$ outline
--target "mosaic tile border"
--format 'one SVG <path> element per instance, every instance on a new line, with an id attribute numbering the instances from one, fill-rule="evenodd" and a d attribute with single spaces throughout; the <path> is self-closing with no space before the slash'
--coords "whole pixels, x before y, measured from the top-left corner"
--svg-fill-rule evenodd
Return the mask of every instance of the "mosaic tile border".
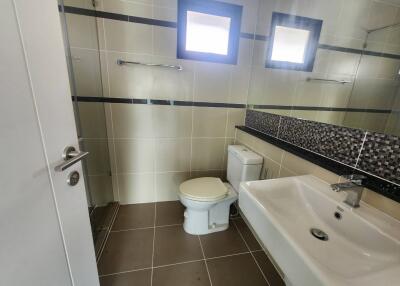
<path id="1" fill-rule="evenodd" d="M 368 133 L 365 140 L 360 156 L 357 168 L 367 172 L 372 173 L 378 176 L 386 179 L 397 184 L 400 184 L 400 137 L 378 133 Z"/>
<path id="2" fill-rule="evenodd" d="M 340 175 L 354 173 L 364 174 L 368 179 L 365 186 L 400 203 L 400 137 L 378 133 L 368 132 L 358 129 L 344 127 L 311 121 L 247 109 L 246 114 L 245 126 L 242 130 L 247 132 L 279 147 Z"/>

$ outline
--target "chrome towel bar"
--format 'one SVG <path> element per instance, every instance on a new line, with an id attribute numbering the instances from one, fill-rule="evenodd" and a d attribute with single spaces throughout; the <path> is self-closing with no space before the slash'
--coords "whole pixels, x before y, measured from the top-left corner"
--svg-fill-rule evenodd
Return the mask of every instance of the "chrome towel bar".
<path id="1" fill-rule="evenodd" d="M 119 65 L 132 64 L 136 65 L 140 65 L 152 67 L 158 67 L 175 69 L 179 71 L 183 70 L 182 66 L 178 65 L 157 64 L 151 63 L 144 63 L 138 62 L 126 61 L 119 59 L 117 61 L 118 66 Z"/>
<path id="2" fill-rule="evenodd" d="M 322 81 L 332 83 L 347 84 L 351 83 L 351 81 L 341 80 L 329 79 L 317 78 L 313 78 L 309 77 L 305 80 L 308 81 Z"/>

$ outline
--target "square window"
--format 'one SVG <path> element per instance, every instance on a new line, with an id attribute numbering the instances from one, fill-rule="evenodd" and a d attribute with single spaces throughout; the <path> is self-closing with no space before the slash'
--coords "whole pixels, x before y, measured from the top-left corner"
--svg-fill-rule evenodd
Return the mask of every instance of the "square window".
<path id="1" fill-rule="evenodd" d="M 195 0 L 179 0 L 178 7 L 178 42 L 177 57 L 183 59 L 188 59 L 223 63 L 236 64 L 239 45 L 241 15 L 242 13 L 242 6 L 213 1 Z"/>
<path id="2" fill-rule="evenodd" d="M 286 61 L 296 63 L 304 63 L 305 58 L 305 54 L 310 32 L 308 30 L 298 29 L 288 27 L 280 26 L 276 26 L 274 40 L 272 50 L 271 60 L 276 61 Z"/>
<path id="3" fill-rule="evenodd" d="M 187 11 L 187 18 L 186 41 L 186 50 L 190 51 L 228 55 L 229 32 L 231 19 L 228 17 L 217 16 L 191 11 Z"/>
<path id="4" fill-rule="evenodd" d="M 266 67 L 271 68 L 292 69 L 297 70 L 312 71 L 317 50 L 320 33 L 322 25 L 322 20 L 318 20 L 309 18 L 296 16 L 274 12 L 272 17 L 271 36 L 268 45 L 268 49 Z"/>

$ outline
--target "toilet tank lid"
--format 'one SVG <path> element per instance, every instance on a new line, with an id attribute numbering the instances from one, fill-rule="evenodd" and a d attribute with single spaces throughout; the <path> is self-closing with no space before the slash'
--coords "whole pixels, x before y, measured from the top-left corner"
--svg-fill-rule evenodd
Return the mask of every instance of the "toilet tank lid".
<path id="1" fill-rule="evenodd" d="M 229 145 L 228 148 L 228 152 L 238 158 L 243 164 L 247 165 L 251 165 L 262 164 L 263 159 L 261 156 L 254 152 L 250 150 L 246 147 L 242 145 Z"/>

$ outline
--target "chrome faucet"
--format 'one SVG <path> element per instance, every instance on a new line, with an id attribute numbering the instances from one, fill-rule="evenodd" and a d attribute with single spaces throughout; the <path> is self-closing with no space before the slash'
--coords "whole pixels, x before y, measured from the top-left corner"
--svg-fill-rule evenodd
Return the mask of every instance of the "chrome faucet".
<path id="1" fill-rule="evenodd" d="M 364 179 L 366 179 L 366 177 L 362 175 L 353 174 L 351 175 L 347 175 L 341 176 L 349 181 L 346 182 L 333 184 L 331 186 L 332 190 L 336 192 L 345 191 L 347 192 L 347 196 L 343 203 L 345 203 L 354 208 L 358 208 L 360 206 L 359 203 L 361 199 L 363 188 L 362 184 Z"/>

